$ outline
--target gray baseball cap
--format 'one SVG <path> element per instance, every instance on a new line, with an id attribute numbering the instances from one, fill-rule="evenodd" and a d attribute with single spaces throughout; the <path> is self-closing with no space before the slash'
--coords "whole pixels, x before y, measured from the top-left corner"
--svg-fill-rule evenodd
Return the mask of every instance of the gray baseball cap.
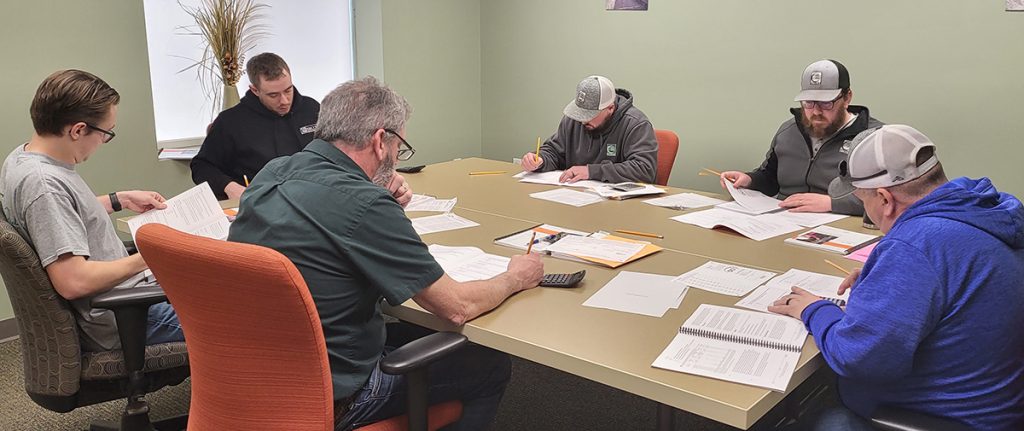
<path id="1" fill-rule="evenodd" d="M 586 78 L 580 82 L 577 86 L 575 99 L 566 106 L 563 112 L 566 116 L 576 121 L 584 123 L 589 122 L 603 110 L 615 102 L 616 97 L 615 88 L 612 82 L 603 76 L 598 76 L 594 75 Z"/>
<path id="2" fill-rule="evenodd" d="M 847 157 L 839 164 L 839 176 L 830 183 L 828 193 L 834 199 L 844 198 L 857 189 L 873 189 L 890 187 L 911 181 L 925 174 L 938 163 L 934 143 L 926 136 L 912 127 L 905 125 L 886 125 L 879 128 L 866 130 L 858 134 L 848 145 L 844 145 L 841 151 L 847 151 Z"/>
<path id="3" fill-rule="evenodd" d="M 821 60 L 811 64 L 805 68 L 801 78 L 801 90 L 793 100 L 798 101 L 819 101 L 826 102 L 838 98 L 842 91 L 850 89 L 850 80 L 848 71 L 842 64 L 834 60 Z"/>

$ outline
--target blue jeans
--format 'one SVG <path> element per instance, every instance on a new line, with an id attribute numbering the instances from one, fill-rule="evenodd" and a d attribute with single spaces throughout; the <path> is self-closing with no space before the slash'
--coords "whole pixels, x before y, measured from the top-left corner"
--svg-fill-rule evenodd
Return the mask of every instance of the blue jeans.
<path id="1" fill-rule="evenodd" d="M 507 355 L 479 345 L 469 344 L 431 364 L 428 373 L 428 397 L 430 405 L 452 400 L 461 400 L 463 404 L 463 413 L 460 421 L 444 429 L 449 430 L 486 430 L 493 421 L 506 386 L 511 376 L 511 361 Z M 346 430 L 404 414 L 406 410 L 406 377 L 385 374 L 379 369 L 379 361 L 363 388 L 357 391 L 349 411 L 336 425 L 336 430 Z M 388 334 L 383 356 L 398 347 L 433 332 L 424 328 L 405 323 L 387 324 Z"/>
<path id="2" fill-rule="evenodd" d="M 180 341 L 184 341 L 184 335 L 176 313 L 170 303 L 162 302 L 150 306 L 148 311 L 147 326 L 147 335 L 146 344 L 149 345 Z"/>

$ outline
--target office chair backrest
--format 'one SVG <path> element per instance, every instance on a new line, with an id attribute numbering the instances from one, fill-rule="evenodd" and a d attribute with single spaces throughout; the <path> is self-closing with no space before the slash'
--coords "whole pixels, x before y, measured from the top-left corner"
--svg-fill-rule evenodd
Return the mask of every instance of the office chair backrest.
<path id="1" fill-rule="evenodd" d="M 19 325 L 26 391 L 32 399 L 42 406 L 51 410 L 64 412 L 72 410 L 78 403 L 73 398 L 80 389 L 81 361 L 81 348 L 76 320 L 70 305 L 54 289 L 35 251 L 6 219 L 0 210 L 0 271 L 11 301 Z"/>
<path id="2" fill-rule="evenodd" d="M 261 246 L 216 240 L 187 234 L 159 224 L 147 224 L 136 235 L 137 246 L 176 310 L 185 334 L 192 373 L 192 394 L 188 428 L 192 430 L 256 429 L 333 430 L 333 391 L 325 343 L 317 311 L 304 281 L 295 266 L 282 254 Z"/>
<path id="3" fill-rule="evenodd" d="M 656 129 L 655 133 L 658 144 L 658 155 L 656 177 L 656 184 L 664 186 L 667 185 L 677 154 L 679 143 L 679 138 L 673 131 Z"/>

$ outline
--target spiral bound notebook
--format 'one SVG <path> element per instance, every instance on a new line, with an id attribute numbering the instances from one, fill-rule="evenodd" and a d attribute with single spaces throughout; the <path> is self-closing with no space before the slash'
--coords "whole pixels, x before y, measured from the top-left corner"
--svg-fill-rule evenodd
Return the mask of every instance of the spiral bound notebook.
<path id="1" fill-rule="evenodd" d="M 795 369 L 808 333 L 801 321 L 785 316 L 706 304 L 702 304 L 680 328 L 679 332 L 651 366 L 655 367 L 766 388 L 781 392 L 785 391 Z"/>

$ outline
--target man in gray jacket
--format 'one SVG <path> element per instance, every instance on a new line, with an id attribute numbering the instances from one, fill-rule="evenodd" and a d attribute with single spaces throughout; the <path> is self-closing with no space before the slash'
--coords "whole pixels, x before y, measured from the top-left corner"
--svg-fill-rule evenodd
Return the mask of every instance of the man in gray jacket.
<path id="1" fill-rule="evenodd" d="M 863 214 L 863 204 L 853 195 L 838 200 L 830 198 L 827 192 L 830 182 L 837 176 L 839 163 L 845 158 L 849 145 L 848 141 L 863 130 L 879 127 L 883 124 L 871 117 L 866 107 L 851 105 L 853 95 L 847 69 L 836 60 L 820 60 L 810 65 L 804 70 L 801 80 L 801 90 L 795 98 L 802 106 L 790 110 L 793 116 L 781 125 L 761 166 L 751 172 L 727 171 L 721 174 L 722 188 L 728 180 L 738 187 L 750 188 L 784 200 L 779 206 L 801 212 L 828 212 L 855 215 Z"/>
<path id="2" fill-rule="evenodd" d="M 632 181 L 654 183 L 656 176 L 658 146 L 653 128 L 646 115 L 634 106 L 631 93 L 624 89 L 616 89 L 610 80 L 601 76 L 589 76 L 578 84 L 575 99 L 564 108 L 564 115 L 556 132 L 540 147 L 539 154 L 527 153 L 522 157 L 522 168 L 527 171 L 540 171 L 565 170 L 559 181 L 570 182 L 589 180 L 612 182 Z"/>

